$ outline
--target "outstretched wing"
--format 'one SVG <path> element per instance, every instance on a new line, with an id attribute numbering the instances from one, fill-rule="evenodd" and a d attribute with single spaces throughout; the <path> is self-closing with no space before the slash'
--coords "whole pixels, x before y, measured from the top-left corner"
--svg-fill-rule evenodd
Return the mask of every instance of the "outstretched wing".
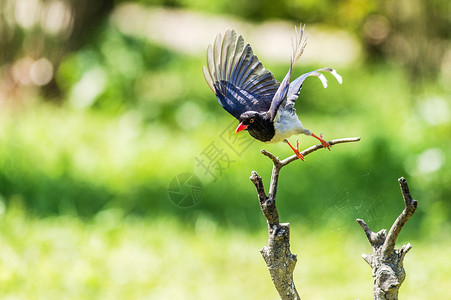
<path id="1" fill-rule="evenodd" d="M 289 105 L 294 106 L 295 102 L 298 97 L 304 81 L 307 77 L 311 76 L 315 76 L 319 78 L 322 83 L 324 88 L 328 87 L 327 86 L 327 80 L 324 75 L 319 72 L 330 72 L 337 80 L 342 85 L 342 77 L 334 69 L 330 68 L 321 68 L 323 69 L 318 69 L 304 74 L 300 76 L 292 82 L 289 86 L 287 96 L 287 101 L 286 105 L 289 106 Z"/>
<path id="2" fill-rule="evenodd" d="M 300 26 L 299 33 L 296 27 L 295 28 L 296 36 L 296 40 L 293 42 L 292 40 L 292 55 L 291 64 L 289 70 L 284 79 L 280 85 L 272 101 L 271 106 L 269 111 L 271 120 L 274 120 L 277 114 L 277 112 L 281 104 L 286 100 L 289 93 L 291 75 L 292 73 L 292 69 L 294 64 L 302 55 L 307 43 L 307 37 L 304 38 L 304 31 L 305 25 L 301 28 Z"/>
<path id="3" fill-rule="evenodd" d="M 219 33 L 216 37 L 214 45 L 209 45 L 207 52 L 207 67 L 203 65 L 203 73 L 208 85 L 216 95 L 219 103 L 225 110 L 238 119 L 243 112 L 250 111 L 268 111 L 271 105 L 271 102 L 279 86 L 278 82 L 270 71 L 266 70 L 253 52 L 249 44 L 245 45 L 244 40 L 240 34 L 238 37 L 234 30 L 227 30 L 223 38 Z"/>
<path id="4" fill-rule="evenodd" d="M 321 72 L 330 72 L 337 80 L 341 85 L 342 81 L 342 77 L 332 68 L 324 68 L 315 70 L 302 75 L 290 83 L 293 64 L 299 59 L 303 52 L 306 45 L 307 38 L 303 38 L 305 25 L 298 31 L 296 28 L 296 40 L 293 46 L 293 53 L 290 68 L 273 99 L 270 110 L 271 120 L 275 118 L 280 105 L 284 102 L 285 107 L 294 106 L 295 102 L 298 97 L 304 81 L 308 76 L 315 76 L 319 78 L 325 89 L 327 86 L 327 80 Z"/>

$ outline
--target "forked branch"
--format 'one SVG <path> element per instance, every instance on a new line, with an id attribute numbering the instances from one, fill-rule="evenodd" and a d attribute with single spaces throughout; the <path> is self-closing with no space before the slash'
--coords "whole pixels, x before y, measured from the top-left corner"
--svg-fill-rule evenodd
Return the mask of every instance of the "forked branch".
<path id="1" fill-rule="evenodd" d="M 255 185 L 261 209 L 267 221 L 268 227 L 268 246 L 263 247 L 260 251 L 266 263 L 272 279 L 281 299 L 300 299 L 293 280 L 293 273 L 297 260 L 296 255 L 292 254 L 290 250 L 290 232 L 289 223 L 279 223 L 279 217 L 276 205 L 276 196 L 280 169 L 299 158 L 295 154 L 283 160 L 281 160 L 266 150 L 262 150 L 261 153 L 271 159 L 273 163 L 270 185 L 268 194 L 265 193 L 262 178 L 253 170 L 250 179 Z M 351 138 L 338 139 L 327 142 L 332 146 L 337 144 L 360 141 L 360 137 Z M 301 152 L 304 157 L 324 147 L 320 144 L 311 147 Z"/>
<path id="2" fill-rule="evenodd" d="M 405 205 L 404 209 L 392 226 L 388 234 L 384 228 L 375 234 L 362 219 L 356 219 L 364 231 L 372 247 L 373 253 L 368 255 L 363 254 L 362 257 L 373 268 L 374 286 L 373 292 L 375 300 L 394 300 L 398 299 L 398 294 L 399 288 L 405 278 L 405 271 L 403 267 L 403 261 L 406 254 L 412 247 L 409 243 L 403 246 L 398 250 L 395 249 L 396 240 L 402 228 L 414 213 L 417 207 L 417 201 L 412 199 L 405 178 L 401 177 L 398 181 L 400 185 Z"/>

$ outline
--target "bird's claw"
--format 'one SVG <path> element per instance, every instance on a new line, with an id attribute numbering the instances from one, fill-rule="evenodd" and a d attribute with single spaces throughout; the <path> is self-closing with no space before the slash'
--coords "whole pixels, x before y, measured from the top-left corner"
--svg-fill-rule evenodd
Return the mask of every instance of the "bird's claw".
<path id="1" fill-rule="evenodd" d="M 330 146 L 331 147 L 329 143 L 324 140 L 320 140 L 321 143 L 323 147 L 328 149 L 329 150 L 330 150 Z"/>
<path id="2" fill-rule="evenodd" d="M 323 147 L 329 150 L 330 150 L 331 145 L 323 139 L 323 137 L 322 132 L 319 137 L 312 133 L 312 136 L 318 139 L 321 143 Z"/>
<path id="3" fill-rule="evenodd" d="M 300 160 L 304 161 L 304 157 L 299 151 L 299 143 L 297 139 L 296 144 L 296 148 L 292 147 L 292 145 L 287 141 L 289 140 L 285 140 L 287 143 L 291 148 L 294 152 L 298 159 L 302 159 Z"/>
<path id="4" fill-rule="evenodd" d="M 304 156 L 297 150 L 295 151 L 294 152 L 298 159 L 302 159 L 300 160 L 304 161 Z"/>

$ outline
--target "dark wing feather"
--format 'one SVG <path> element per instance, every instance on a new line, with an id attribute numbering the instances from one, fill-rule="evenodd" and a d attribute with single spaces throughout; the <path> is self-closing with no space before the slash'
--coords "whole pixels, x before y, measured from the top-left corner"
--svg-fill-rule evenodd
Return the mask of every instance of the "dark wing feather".
<path id="1" fill-rule="evenodd" d="M 238 36 L 234 30 L 227 30 L 223 37 L 218 34 L 212 47 L 210 44 L 207 51 L 207 66 L 203 66 L 203 73 L 208 85 L 217 96 L 218 101 L 225 110 L 238 119 L 243 112 L 250 111 L 268 111 L 271 105 L 271 102 L 279 86 L 278 82 L 270 71 L 266 70 L 253 52 L 249 44 L 245 44 L 241 35 Z"/>

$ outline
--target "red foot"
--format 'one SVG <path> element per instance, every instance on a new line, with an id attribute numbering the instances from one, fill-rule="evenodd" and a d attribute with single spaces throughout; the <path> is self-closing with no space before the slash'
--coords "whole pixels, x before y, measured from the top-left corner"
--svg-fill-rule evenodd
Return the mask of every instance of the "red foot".
<path id="1" fill-rule="evenodd" d="M 330 150 L 330 146 L 331 147 L 329 143 L 325 141 L 322 137 L 322 134 L 320 134 L 320 137 L 316 136 L 313 132 L 312 135 L 312 136 L 320 141 L 323 147 L 328 149 L 329 150 Z"/>
<path id="2" fill-rule="evenodd" d="M 304 157 L 299 151 L 299 143 L 297 139 L 296 144 L 296 148 L 293 147 L 288 141 L 289 140 L 285 140 L 286 142 L 294 152 L 297 157 L 303 161 L 304 161 Z"/>

